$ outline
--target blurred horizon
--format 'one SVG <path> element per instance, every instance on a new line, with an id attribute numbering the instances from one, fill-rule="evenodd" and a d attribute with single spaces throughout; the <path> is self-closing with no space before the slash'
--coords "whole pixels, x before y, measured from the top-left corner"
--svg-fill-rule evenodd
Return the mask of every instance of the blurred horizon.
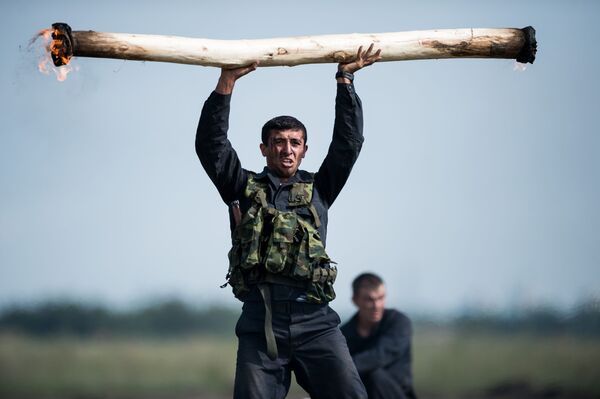
<path id="1" fill-rule="evenodd" d="M 0 304 L 0 317 L 15 310 L 29 311 L 55 307 L 77 307 L 83 309 L 101 309 L 108 312 L 118 314 L 125 314 L 174 304 L 195 311 L 208 311 L 212 309 L 223 309 L 234 314 L 241 313 L 242 302 L 238 301 L 233 303 L 220 301 L 209 301 L 195 300 L 175 295 L 147 296 L 139 298 L 126 304 L 116 304 L 94 298 L 76 298 L 63 294 L 49 297 L 8 302 Z M 550 302 L 530 303 L 513 303 L 509 306 L 495 307 L 478 303 L 467 303 L 451 312 L 437 312 L 433 310 L 417 310 L 386 303 L 386 308 L 393 308 L 403 312 L 411 317 L 425 321 L 440 322 L 453 320 L 469 316 L 499 318 L 523 316 L 529 313 L 544 312 L 551 313 L 562 318 L 566 318 L 584 309 L 600 312 L 600 297 L 583 296 L 569 306 L 559 306 Z M 357 311 L 355 307 L 343 307 L 338 309 L 334 301 L 329 305 L 339 313 L 343 323 Z"/>

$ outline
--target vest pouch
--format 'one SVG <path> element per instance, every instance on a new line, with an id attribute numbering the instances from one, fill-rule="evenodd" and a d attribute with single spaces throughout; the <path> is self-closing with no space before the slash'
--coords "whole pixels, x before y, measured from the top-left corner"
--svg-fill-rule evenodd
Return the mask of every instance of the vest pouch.
<path id="1" fill-rule="evenodd" d="M 299 218 L 300 229 L 302 232 L 302 237 L 299 246 L 298 254 L 292 272 L 293 277 L 303 280 L 312 279 L 313 269 L 315 265 L 320 265 L 331 262 L 331 261 L 326 252 L 317 230 L 308 222 L 303 219 Z"/>
<path id="2" fill-rule="evenodd" d="M 319 234 L 318 231 L 311 226 L 308 236 L 309 256 L 313 263 L 319 265 L 325 263 L 331 262 L 330 258 L 327 255 Z"/>
<path id="3" fill-rule="evenodd" d="M 309 255 L 309 237 L 310 233 L 307 229 L 305 222 L 299 220 L 300 225 L 298 229 L 297 237 L 299 240 L 298 246 L 299 246 L 297 255 L 293 266 L 291 264 L 292 277 L 302 280 L 306 280 L 312 278 L 312 268 L 311 266 L 312 262 Z"/>
<path id="4" fill-rule="evenodd" d="M 284 269 L 287 259 L 292 247 L 298 223 L 298 219 L 294 212 L 278 212 L 273 218 L 273 231 L 269 239 L 266 253 L 265 266 L 266 270 L 272 273 L 279 273 Z"/>
<path id="5" fill-rule="evenodd" d="M 330 302 L 335 299 L 336 295 L 331 282 L 318 283 L 310 282 L 307 291 L 307 297 L 309 302 L 314 303 L 325 303 Z"/>
<path id="6" fill-rule="evenodd" d="M 244 216 L 240 224 L 236 229 L 236 237 L 234 241 L 234 246 L 238 243 L 239 247 L 240 267 L 246 269 L 252 268 L 260 263 L 260 245 L 261 241 L 260 237 L 264 224 L 264 220 L 263 213 L 257 209 L 250 209 Z"/>
<path id="7" fill-rule="evenodd" d="M 240 268 L 236 268 L 231 271 L 228 282 L 231 285 L 233 294 L 236 298 L 240 299 L 250 291 L 245 281 L 244 276 Z"/>
<path id="8" fill-rule="evenodd" d="M 233 245 L 229 252 L 228 251 L 229 267 L 229 272 L 230 274 L 232 270 L 239 268 L 241 263 L 241 245 L 239 240 L 233 240 Z"/>

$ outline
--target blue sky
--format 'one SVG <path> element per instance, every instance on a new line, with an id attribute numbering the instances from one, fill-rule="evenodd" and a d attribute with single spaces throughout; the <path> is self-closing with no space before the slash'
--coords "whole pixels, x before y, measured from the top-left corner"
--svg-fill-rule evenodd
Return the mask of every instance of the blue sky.
<path id="1" fill-rule="evenodd" d="M 328 252 L 339 263 L 338 298 L 332 306 L 345 313 L 351 309 L 349 284 L 364 269 L 380 273 L 388 283 L 390 305 L 414 312 L 448 313 L 470 306 L 497 308 L 551 303 L 567 307 L 584 297 L 600 295 L 600 143 L 597 114 L 600 96 L 597 16 L 600 8 L 597 2 L 507 1 L 410 2 L 406 1 L 361 1 L 293 2 L 104 1 L 55 1 L 3 2 L 0 17 L 5 30 L 5 53 L 0 64 L 1 109 L 0 156 L 0 305 L 64 297 L 128 306 L 154 296 L 177 296 L 195 302 L 237 304 L 229 290 L 217 288 L 224 280 L 229 237 L 226 209 L 197 160 L 193 146 L 196 125 L 203 102 L 217 83 L 219 69 L 174 64 L 79 58 L 73 62 L 79 68 L 62 83 L 37 71 L 37 51 L 26 46 L 36 32 L 60 20 L 79 30 L 175 35 L 221 39 L 244 39 L 359 32 L 366 33 L 451 28 L 533 27 L 538 31 L 538 59 L 524 71 L 516 71 L 512 60 L 436 60 L 380 63 L 357 73 L 355 86 L 364 104 L 366 144 L 350 179 L 330 213 Z M 308 126 L 310 149 L 302 168 L 316 171 L 326 151 L 332 131 L 335 64 L 259 69 L 236 84 L 232 105 L 230 137 L 246 169 L 260 170 L 265 163 L 258 149 L 260 126 L 273 115 L 293 114 Z"/>

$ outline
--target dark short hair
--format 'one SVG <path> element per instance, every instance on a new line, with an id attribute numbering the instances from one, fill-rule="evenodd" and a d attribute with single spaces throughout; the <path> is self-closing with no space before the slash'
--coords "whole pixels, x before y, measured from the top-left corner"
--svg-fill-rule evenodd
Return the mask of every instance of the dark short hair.
<path id="1" fill-rule="evenodd" d="M 306 144 L 307 140 L 307 132 L 304 124 L 297 119 L 291 116 L 278 116 L 273 118 L 265 123 L 262 129 L 261 137 L 263 145 L 268 145 L 269 138 L 271 131 L 297 130 L 301 130 L 303 134 L 304 143 Z"/>
<path id="2" fill-rule="evenodd" d="M 383 279 L 377 275 L 373 273 L 362 273 L 353 280 L 352 285 L 353 293 L 353 297 L 357 296 L 361 288 L 374 289 L 385 283 L 384 282 Z"/>

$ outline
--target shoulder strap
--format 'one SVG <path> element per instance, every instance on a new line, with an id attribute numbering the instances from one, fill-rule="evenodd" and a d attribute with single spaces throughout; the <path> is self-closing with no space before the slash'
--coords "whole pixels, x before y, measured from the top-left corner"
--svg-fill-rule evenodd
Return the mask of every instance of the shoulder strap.
<path id="1" fill-rule="evenodd" d="M 247 198 L 251 198 L 255 200 L 263 209 L 269 207 L 266 200 L 268 184 L 263 182 L 258 181 L 254 178 L 254 174 L 250 173 L 248 175 L 248 179 L 244 193 Z"/>

